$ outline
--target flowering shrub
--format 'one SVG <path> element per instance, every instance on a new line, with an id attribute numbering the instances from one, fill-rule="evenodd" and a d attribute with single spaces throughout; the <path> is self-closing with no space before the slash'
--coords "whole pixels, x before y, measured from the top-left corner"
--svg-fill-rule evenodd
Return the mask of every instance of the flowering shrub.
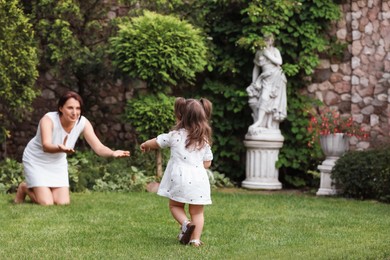
<path id="1" fill-rule="evenodd" d="M 348 118 L 340 116 L 338 111 L 327 108 L 317 114 L 312 116 L 309 123 L 308 130 L 311 135 L 312 133 L 312 139 L 309 145 L 313 143 L 319 136 L 339 133 L 343 133 L 350 137 L 353 136 L 360 139 L 365 139 L 368 137 L 368 133 L 355 122 L 353 121 L 352 117 L 348 117 Z"/>

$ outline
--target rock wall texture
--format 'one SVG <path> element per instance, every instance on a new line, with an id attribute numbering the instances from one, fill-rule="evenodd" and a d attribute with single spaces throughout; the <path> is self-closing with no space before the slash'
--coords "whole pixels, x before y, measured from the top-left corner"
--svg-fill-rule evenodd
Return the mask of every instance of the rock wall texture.
<path id="1" fill-rule="evenodd" d="M 390 0 L 351 0 L 341 5 L 343 18 L 335 24 L 333 29 L 330 33 L 336 36 L 338 40 L 344 43 L 348 46 L 343 58 L 338 60 L 323 59 L 315 72 L 313 83 L 307 87 L 307 94 L 320 100 L 327 106 L 335 109 L 344 114 L 349 115 L 365 129 L 370 132 L 370 140 L 351 139 L 350 143 L 353 149 L 363 150 L 389 141 L 390 113 Z"/>

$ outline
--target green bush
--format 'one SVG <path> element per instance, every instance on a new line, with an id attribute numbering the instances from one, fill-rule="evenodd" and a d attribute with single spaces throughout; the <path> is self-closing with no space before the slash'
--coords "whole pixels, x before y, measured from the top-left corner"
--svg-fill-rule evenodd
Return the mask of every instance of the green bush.
<path id="1" fill-rule="evenodd" d="M 153 95 L 143 96 L 129 100 L 126 107 L 125 117 L 135 128 L 138 139 L 142 142 L 155 137 L 159 134 L 168 132 L 174 125 L 176 121 L 175 122 L 174 110 L 173 112 L 175 98 L 166 96 L 167 95 L 161 93 L 157 95 Z M 158 177 L 162 176 L 163 151 L 159 148 L 155 153 L 156 174 Z"/>
<path id="2" fill-rule="evenodd" d="M 153 181 L 155 177 L 144 174 L 144 170 L 138 170 L 137 166 L 133 165 L 134 158 L 122 158 L 118 159 L 99 157 L 92 151 L 86 151 L 82 152 L 78 152 L 68 158 L 69 171 L 70 187 L 71 191 L 80 192 L 87 190 L 108 191 L 124 191 L 145 190 L 147 182 Z"/>
<path id="3" fill-rule="evenodd" d="M 359 199 L 374 199 L 385 202 L 390 202 L 390 166 L 388 161 L 390 157 L 390 148 L 383 149 L 364 151 L 354 151 L 347 153 L 338 160 L 332 171 L 332 177 L 335 182 L 337 188 L 340 189 L 340 194 L 344 196 Z"/>
<path id="4" fill-rule="evenodd" d="M 11 193 L 16 192 L 17 189 L 19 184 L 23 181 L 23 165 L 15 160 L 8 158 L 6 158 L 6 159 L 0 162 L 0 193 Z"/>
<path id="5" fill-rule="evenodd" d="M 126 123 L 130 123 L 135 128 L 138 139 L 142 142 L 155 137 L 159 134 L 168 132 L 175 124 L 174 107 L 175 98 L 166 96 L 166 95 L 161 93 L 157 95 L 146 95 L 131 99 L 127 103 L 125 114 Z"/>
<path id="6" fill-rule="evenodd" d="M 68 162 L 70 189 L 73 192 L 82 192 L 87 190 L 102 191 L 128 192 L 133 191 L 146 191 L 147 184 L 154 181 L 159 181 L 154 174 L 153 164 L 142 159 L 146 154 L 134 151 L 130 158 L 122 158 L 118 159 L 98 157 L 93 151 L 80 151 L 68 157 Z M 23 165 L 15 160 L 8 158 L 0 162 L 0 193 L 15 193 L 19 184 L 24 181 L 23 170 Z M 233 187 L 233 184 L 225 175 L 215 171 L 208 170 L 210 181 L 212 187 Z M 166 159 L 170 155 L 166 154 Z"/>
<path id="7" fill-rule="evenodd" d="M 86 191 L 84 190 L 92 189 L 96 179 L 102 177 L 107 170 L 108 160 L 107 158 L 98 157 L 94 152 L 90 151 L 79 151 L 72 155 L 68 156 L 68 166 L 70 187 L 71 191 L 76 192 Z"/>
<path id="8" fill-rule="evenodd" d="M 152 176 L 146 176 L 143 171 L 140 170 L 134 166 L 114 172 L 106 172 L 103 177 L 96 180 L 96 184 L 92 187 L 94 191 L 102 191 L 106 192 L 113 191 L 119 192 L 140 191 L 146 191 L 146 185 L 156 179 Z"/>
<path id="9" fill-rule="evenodd" d="M 233 182 L 224 174 L 220 173 L 217 171 L 213 171 L 209 169 L 207 169 L 208 176 L 210 181 L 210 184 L 211 188 L 224 188 L 224 187 L 228 188 L 232 188 L 235 186 Z"/>
<path id="10" fill-rule="evenodd" d="M 38 72 L 37 67 L 38 61 L 36 44 L 34 41 L 34 32 L 30 23 L 27 17 L 23 12 L 19 5 L 19 1 L 15 0 L 1 0 L 0 3 L 0 118 L 1 122 L 0 127 L 0 143 L 4 138 L 9 136 L 9 129 L 15 121 L 23 119 L 25 113 L 31 110 L 31 103 L 37 95 L 38 91 L 35 86 L 35 82 L 38 76 Z"/>
<path id="11" fill-rule="evenodd" d="M 113 64 L 117 66 L 122 73 L 133 78 L 141 79 L 148 82 L 148 85 L 156 94 L 158 91 L 169 92 L 171 87 L 177 86 L 180 83 L 193 83 L 196 73 L 203 71 L 206 64 L 206 57 L 207 49 L 203 38 L 200 31 L 185 21 L 169 15 L 162 15 L 147 11 L 145 11 L 143 16 L 133 18 L 130 22 L 124 20 L 119 25 L 118 36 L 110 38 L 111 47 L 110 52 L 113 56 Z"/>

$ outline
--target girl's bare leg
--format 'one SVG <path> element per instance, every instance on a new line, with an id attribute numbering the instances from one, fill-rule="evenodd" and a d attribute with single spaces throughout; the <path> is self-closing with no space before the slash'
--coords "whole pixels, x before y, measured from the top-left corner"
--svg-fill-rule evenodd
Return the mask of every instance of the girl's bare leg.
<path id="1" fill-rule="evenodd" d="M 181 226 L 180 231 L 181 229 L 181 232 L 178 236 L 180 243 L 184 244 L 188 244 L 190 241 L 193 231 L 194 233 L 195 225 L 191 222 L 189 221 L 185 212 L 185 204 L 171 200 L 170 200 L 169 204 L 170 210 L 172 215 L 175 219 Z"/>
<path id="2" fill-rule="evenodd" d="M 203 230 L 204 222 L 204 206 L 202 205 L 191 205 L 190 203 L 189 208 L 189 212 L 191 216 L 192 222 L 196 227 L 195 228 L 194 232 L 192 233 L 191 240 L 200 240 L 201 235 Z"/>
<path id="3" fill-rule="evenodd" d="M 176 202 L 178 201 L 169 200 L 169 207 L 172 215 L 177 222 L 181 225 L 186 221 L 188 220 L 187 216 L 184 209 L 185 205 L 184 203 Z"/>

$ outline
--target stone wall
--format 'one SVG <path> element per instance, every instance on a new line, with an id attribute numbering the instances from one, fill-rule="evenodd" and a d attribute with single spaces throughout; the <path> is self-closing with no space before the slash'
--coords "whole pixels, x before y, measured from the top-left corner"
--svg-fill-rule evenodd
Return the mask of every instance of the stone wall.
<path id="1" fill-rule="evenodd" d="M 390 93 L 390 0 L 351 0 L 341 6 L 344 17 L 335 24 L 333 29 L 330 33 L 337 36 L 338 40 L 347 44 L 348 48 L 342 60 L 335 60 L 323 59 L 313 78 L 315 82 L 307 87 L 307 94 L 324 102 L 326 106 L 336 109 L 343 114 L 352 115 L 353 119 L 360 124 L 365 130 L 370 131 L 370 140 L 358 140 L 353 137 L 350 141 L 352 149 L 366 149 L 389 141 Z"/>

